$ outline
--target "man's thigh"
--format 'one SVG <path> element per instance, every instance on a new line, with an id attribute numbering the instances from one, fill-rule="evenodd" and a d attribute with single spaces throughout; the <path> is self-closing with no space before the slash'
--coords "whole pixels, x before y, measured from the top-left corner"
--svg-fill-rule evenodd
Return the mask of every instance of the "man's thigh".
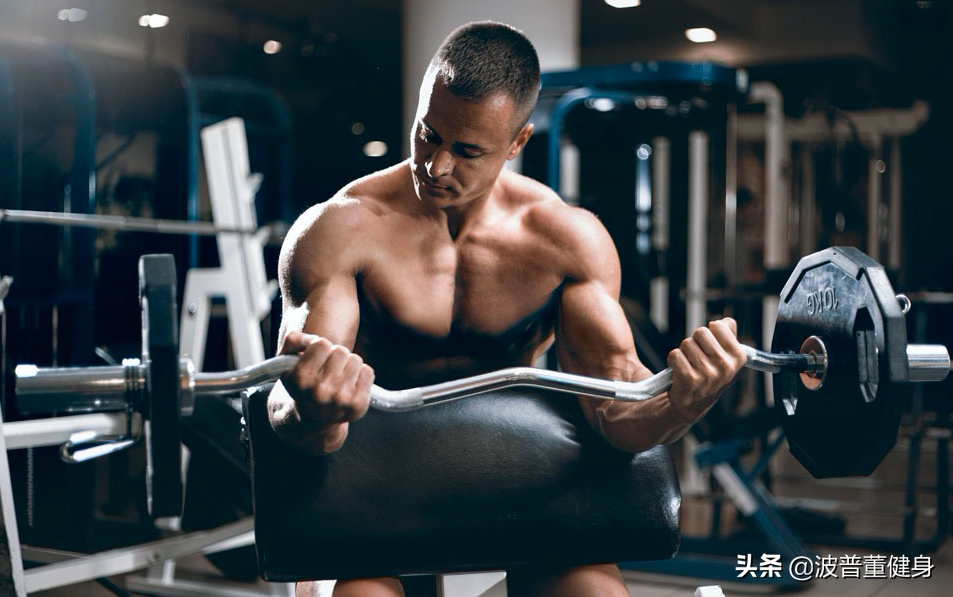
<path id="1" fill-rule="evenodd" d="M 521 568 L 507 571 L 507 592 L 509 597 L 585 597 L 589 596 L 612 597 L 628 597 L 629 595 L 617 564 L 599 564 L 568 568 L 543 567 Z"/>
<path id="2" fill-rule="evenodd" d="M 339 581 L 334 584 L 333 597 L 403 597 L 404 593 L 400 581 L 395 578 L 379 578 L 375 579 L 362 579 L 343 581 Z M 319 591 L 319 582 L 300 582 L 296 584 L 295 597 L 325 597 Z"/>

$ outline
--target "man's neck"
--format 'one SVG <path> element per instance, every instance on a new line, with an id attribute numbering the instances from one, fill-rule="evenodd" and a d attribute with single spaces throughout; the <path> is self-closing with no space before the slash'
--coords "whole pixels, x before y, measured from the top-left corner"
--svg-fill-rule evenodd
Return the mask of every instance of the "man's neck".
<path id="1" fill-rule="evenodd" d="M 448 208 L 441 211 L 445 217 L 445 221 L 449 234 L 454 241 L 476 223 L 484 219 L 489 210 L 493 209 L 494 202 L 492 189 L 487 194 L 458 207 Z"/>

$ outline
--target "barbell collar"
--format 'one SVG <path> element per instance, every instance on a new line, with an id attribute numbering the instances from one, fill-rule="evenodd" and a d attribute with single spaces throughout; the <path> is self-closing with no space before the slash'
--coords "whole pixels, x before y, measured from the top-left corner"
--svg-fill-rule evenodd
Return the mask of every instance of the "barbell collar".
<path id="1" fill-rule="evenodd" d="M 826 377 L 828 362 L 828 351 L 825 343 L 819 336 L 813 335 L 805 339 L 800 348 L 799 352 L 803 355 L 812 355 L 818 365 L 814 370 L 800 371 L 799 376 L 802 383 L 807 389 L 814 391 L 819 390 L 823 385 Z"/>

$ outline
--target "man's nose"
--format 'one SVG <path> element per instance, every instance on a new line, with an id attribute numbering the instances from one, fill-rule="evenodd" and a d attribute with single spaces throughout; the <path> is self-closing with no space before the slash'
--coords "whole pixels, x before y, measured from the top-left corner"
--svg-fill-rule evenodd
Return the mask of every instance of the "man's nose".
<path id="1" fill-rule="evenodd" d="M 430 177 L 434 179 L 451 174 L 453 170 L 453 158 L 448 151 L 442 148 L 438 148 L 427 163 L 427 172 Z"/>

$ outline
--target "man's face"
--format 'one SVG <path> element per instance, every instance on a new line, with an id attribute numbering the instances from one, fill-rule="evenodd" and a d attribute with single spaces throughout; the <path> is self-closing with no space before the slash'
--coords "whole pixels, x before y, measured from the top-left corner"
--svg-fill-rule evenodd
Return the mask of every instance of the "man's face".
<path id="1" fill-rule="evenodd" d="M 411 139 L 411 165 L 416 193 L 419 199 L 438 208 L 460 207 L 486 194 L 493 186 L 505 162 L 518 154 L 529 137 L 533 127 L 526 125 L 514 139 L 514 102 L 508 95 L 500 95 L 474 102 L 455 97 L 440 79 L 429 72 L 423 82 Z"/>

